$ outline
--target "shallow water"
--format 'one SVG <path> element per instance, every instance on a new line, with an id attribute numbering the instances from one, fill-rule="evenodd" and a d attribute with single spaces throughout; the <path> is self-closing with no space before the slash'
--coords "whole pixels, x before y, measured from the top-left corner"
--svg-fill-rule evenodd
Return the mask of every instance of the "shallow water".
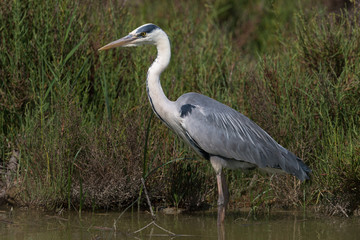
<path id="1" fill-rule="evenodd" d="M 152 220 L 149 213 L 126 213 L 119 218 L 120 212 L 92 213 L 84 213 L 79 214 L 75 212 L 67 213 L 60 216 L 39 211 L 27 210 L 0 210 L 0 239 L 94 239 L 98 240 L 105 239 L 218 239 L 218 234 L 215 212 L 204 212 L 191 214 L 167 215 L 157 213 L 156 225 L 151 224 Z M 294 239 L 302 239 L 306 240 L 317 239 L 360 239 L 360 218 L 356 217 L 352 218 L 317 217 L 294 212 L 279 212 L 246 221 L 247 213 L 233 212 L 226 217 L 224 237 L 228 239 L 265 239 L 269 240 Z M 113 226 L 116 219 L 118 219 L 115 230 Z M 173 232 L 175 236 L 166 231 Z"/>

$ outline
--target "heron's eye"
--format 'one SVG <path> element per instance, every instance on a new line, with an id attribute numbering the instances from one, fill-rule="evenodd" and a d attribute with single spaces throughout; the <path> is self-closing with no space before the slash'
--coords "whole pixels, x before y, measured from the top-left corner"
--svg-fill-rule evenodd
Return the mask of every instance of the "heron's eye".
<path id="1" fill-rule="evenodd" d="M 141 32 L 140 35 L 141 37 L 145 37 L 146 36 L 146 32 Z"/>

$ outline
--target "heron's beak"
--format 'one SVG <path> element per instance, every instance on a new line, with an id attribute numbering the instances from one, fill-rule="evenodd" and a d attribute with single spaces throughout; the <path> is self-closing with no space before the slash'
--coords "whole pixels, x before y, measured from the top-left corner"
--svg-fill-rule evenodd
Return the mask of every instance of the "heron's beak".
<path id="1" fill-rule="evenodd" d="M 106 50 L 117 47 L 121 46 L 125 46 L 130 43 L 137 39 L 137 37 L 129 34 L 129 35 L 126 36 L 122 38 L 112 42 L 104 46 L 97 50 L 101 51 Z"/>

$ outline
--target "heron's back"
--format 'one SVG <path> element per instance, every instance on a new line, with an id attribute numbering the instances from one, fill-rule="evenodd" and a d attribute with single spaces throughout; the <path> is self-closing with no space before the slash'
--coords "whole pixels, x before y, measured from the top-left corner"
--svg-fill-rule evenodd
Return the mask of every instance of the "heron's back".
<path id="1" fill-rule="evenodd" d="M 294 175 L 301 180 L 308 179 L 310 170 L 303 162 L 302 160 L 280 145 L 266 132 L 244 115 L 229 107 L 215 100 L 203 95 L 195 93 L 188 93 L 181 96 L 176 102 L 176 106 L 178 110 L 184 138 L 203 156 L 218 156 L 230 162 L 235 161 L 245 163 L 238 166 L 247 166 L 247 168 L 254 166 L 264 169 L 269 169 L 281 170 Z"/>

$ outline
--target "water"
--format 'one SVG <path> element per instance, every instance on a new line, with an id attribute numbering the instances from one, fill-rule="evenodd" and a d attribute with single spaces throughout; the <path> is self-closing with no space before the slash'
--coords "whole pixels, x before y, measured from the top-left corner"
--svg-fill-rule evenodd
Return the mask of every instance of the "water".
<path id="1" fill-rule="evenodd" d="M 113 226 L 120 213 L 116 212 L 98 213 L 83 213 L 79 214 L 75 212 L 67 213 L 60 216 L 39 211 L 27 210 L 0 210 L 0 239 L 32 239 L 36 240 L 51 239 L 85 239 L 89 240 L 112 239 L 204 239 L 218 239 L 218 232 L 216 221 L 216 212 L 205 212 L 190 214 L 168 215 L 157 213 L 156 225 L 152 223 L 151 215 L 147 213 L 126 213 L 118 220 L 115 231 Z M 279 212 L 246 221 L 247 213 L 233 212 L 227 215 L 224 234 L 219 236 L 228 239 L 264 239 L 268 240 L 295 239 L 326 239 L 330 240 L 341 239 L 360 239 L 360 217 L 348 218 L 318 217 L 291 212 Z M 177 235 L 172 237 L 168 231 Z M 151 225 L 142 230 L 147 224 Z"/>

